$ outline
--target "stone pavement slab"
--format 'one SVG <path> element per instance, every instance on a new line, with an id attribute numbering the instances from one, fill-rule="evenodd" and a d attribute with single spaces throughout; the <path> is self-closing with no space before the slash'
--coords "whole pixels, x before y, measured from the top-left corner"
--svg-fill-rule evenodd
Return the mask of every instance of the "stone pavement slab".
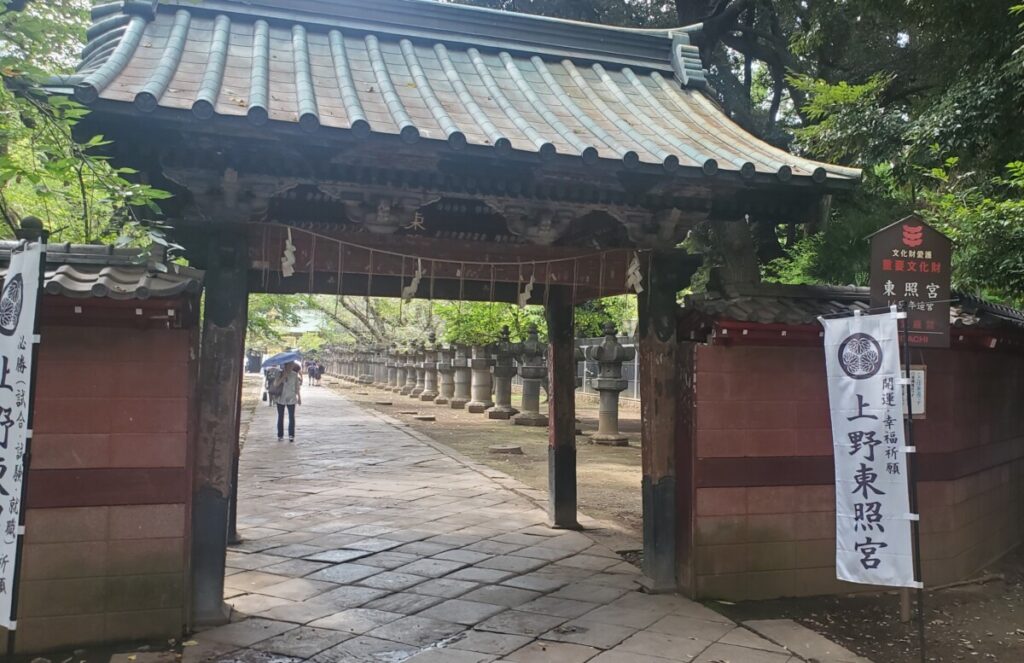
<path id="1" fill-rule="evenodd" d="M 251 663 L 403 663 L 488 663 L 495 660 L 522 663 L 670 663 L 795 663 L 794 651 L 806 657 L 827 650 L 829 663 L 861 663 L 813 633 L 801 633 L 791 624 L 755 623 L 765 637 L 737 625 L 713 610 L 679 596 L 642 594 L 639 570 L 587 534 L 549 529 L 546 514 L 523 487 L 502 473 L 474 463 L 388 417 L 364 409 L 324 387 L 305 389 L 296 444 L 277 443 L 272 409 L 258 405 L 252 415 L 240 467 L 238 526 L 243 541 L 229 550 L 225 595 L 234 609 L 231 624 L 201 632 L 183 661 Z"/>

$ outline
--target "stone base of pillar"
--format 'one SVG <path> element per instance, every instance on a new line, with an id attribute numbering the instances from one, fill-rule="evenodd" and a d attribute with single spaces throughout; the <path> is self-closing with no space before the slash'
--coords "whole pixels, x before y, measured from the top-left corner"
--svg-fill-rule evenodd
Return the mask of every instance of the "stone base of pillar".
<path id="1" fill-rule="evenodd" d="M 595 434 L 590 437 L 590 441 L 595 444 L 610 446 L 629 446 L 629 438 L 625 436 Z"/>
<path id="2" fill-rule="evenodd" d="M 358 378 L 358 382 L 361 384 L 372 384 L 373 380 L 371 376 L 367 375 L 363 375 Z"/>
<path id="3" fill-rule="evenodd" d="M 487 415 L 489 419 L 498 420 L 507 420 L 516 415 L 519 414 L 519 410 L 510 407 L 502 406 L 496 406 L 487 410 Z"/>
<path id="4" fill-rule="evenodd" d="M 510 418 L 513 425 L 544 427 L 548 426 L 548 419 L 547 415 L 536 413 L 522 412 Z"/>
<path id="5" fill-rule="evenodd" d="M 448 403 L 451 409 L 464 409 L 469 401 L 453 398 Z"/>
<path id="6" fill-rule="evenodd" d="M 438 397 L 437 393 L 425 391 L 420 394 L 420 400 L 426 402 L 435 402 Z"/>
<path id="7" fill-rule="evenodd" d="M 422 389 L 413 388 L 408 394 L 410 398 L 419 398 L 422 393 L 423 393 Z"/>
<path id="8" fill-rule="evenodd" d="M 449 405 L 449 400 L 445 396 L 439 395 L 433 400 L 434 404 L 439 405 Z"/>
<path id="9" fill-rule="evenodd" d="M 397 393 L 404 396 L 408 396 L 412 390 L 412 387 L 402 387 Z"/>
<path id="10" fill-rule="evenodd" d="M 494 407 L 494 402 L 472 401 L 467 404 L 467 409 L 470 413 L 479 414 L 486 412 L 490 408 Z"/>

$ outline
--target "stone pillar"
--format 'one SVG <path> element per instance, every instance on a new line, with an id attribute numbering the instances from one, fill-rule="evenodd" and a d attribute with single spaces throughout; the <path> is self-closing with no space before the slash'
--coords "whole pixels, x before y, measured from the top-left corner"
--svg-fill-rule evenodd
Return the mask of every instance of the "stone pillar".
<path id="1" fill-rule="evenodd" d="M 396 385 L 391 389 L 395 393 L 401 393 L 402 389 L 404 389 L 407 381 L 407 369 L 406 352 L 396 352 L 395 358 L 396 364 Z"/>
<path id="2" fill-rule="evenodd" d="M 425 389 L 425 369 L 424 365 L 425 357 L 425 344 L 421 341 L 418 346 L 414 357 L 415 371 L 415 387 L 410 391 L 409 396 L 418 400 Z"/>
<path id="3" fill-rule="evenodd" d="M 599 368 L 598 377 L 590 379 L 591 387 L 600 392 L 599 419 L 598 432 L 591 437 L 593 443 L 617 446 L 628 446 L 628 438 L 620 433 L 618 423 L 619 394 L 627 388 L 628 382 L 622 378 L 622 363 L 635 359 L 636 349 L 623 347 L 617 340 L 617 330 L 614 323 L 608 322 L 603 325 L 604 339 L 600 345 L 586 347 L 586 359 L 598 362 Z"/>
<path id="4" fill-rule="evenodd" d="M 387 380 L 387 375 L 386 360 L 384 354 L 385 350 L 383 346 L 379 346 L 375 349 L 374 358 L 375 363 L 374 380 L 374 386 L 381 387 L 385 385 Z"/>
<path id="5" fill-rule="evenodd" d="M 438 351 L 438 360 L 436 367 L 439 383 L 439 393 L 434 402 L 439 405 L 447 405 L 454 395 L 454 367 L 452 363 L 454 352 L 454 348 L 440 348 Z"/>
<path id="6" fill-rule="evenodd" d="M 364 347 L 359 354 L 359 367 L 360 373 L 358 377 L 358 383 L 367 385 L 372 384 L 373 381 L 371 359 L 371 353 L 370 349 Z"/>
<path id="7" fill-rule="evenodd" d="M 400 391 L 400 395 L 409 396 L 416 386 L 417 377 L 416 368 L 416 355 L 417 349 L 414 342 L 405 356 L 406 381 Z"/>
<path id="8" fill-rule="evenodd" d="M 396 345 L 392 344 L 386 351 L 386 360 L 387 380 L 384 388 L 393 390 L 397 383 Z"/>
<path id="9" fill-rule="evenodd" d="M 454 370 L 453 380 L 454 384 L 453 396 L 449 400 L 449 406 L 453 409 L 464 409 L 470 398 L 470 371 L 465 345 L 454 345 L 455 352 L 454 357 L 452 362 Z"/>
<path id="10" fill-rule="evenodd" d="M 224 578 L 233 469 L 238 450 L 238 420 L 247 318 L 247 250 L 245 244 L 232 244 L 224 238 L 214 236 L 210 241 L 205 280 L 205 307 L 200 352 L 200 364 L 196 392 L 198 413 L 192 484 L 191 546 L 192 602 L 193 621 L 198 625 L 226 623 L 228 614 L 223 599 Z"/>
<path id="11" fill-rule="evenodd" d="M 420 396 L 420 401 L 433 402 L 438 396 L 438 379 L 437 364 L 438 350 L 439 346 L 436 342 L 436 335 L 433 331 L 428 336 L 428 343 L 425 348 L 424 360 L 422 365 L 424 372 L 424 389 Z"/>
<path id="12" fill-rule="evenodd" d="M 494 363 L 490 356 L 490 345 L 474 345 L 472 349 L 472 357 L 470 361 L 471 377 L 471 393 L 472 399 L 467 405 L 468 411 L 472 413 L 482 413 L 495 405 L 491 398 L 493 385 L 491 373 L 491 368 Z"/>
<path id="13" fill-rule="evenodd" d="M 503 326 L 499 340 L 495 345 L 495 361 L 493 371 L 495 406 L 487 410 L 488 419 L 506 420 L 520 412 L 512 406 L 512 381 L 516 374 L 515 357 L 520 351 L 519 344 L 510 342 L 510 331 L 508 326 Z"/>
<path id="14" fill-rule="evenodd" d="M 539 426 L 548 426 L 548 416 L 540 413 L 540 401 L 541 381 L 549 379 L 545 361 L 546 345 L 539 341 L 537 326 L 532 324 L 528 327 L 527 338 L 521 345 L 521 352 L 519 358 L 519 371 L 523 384 L 522 402 L 523 410 L 518 414 L 511 417 L 512 423 L 516 425 Z"/>

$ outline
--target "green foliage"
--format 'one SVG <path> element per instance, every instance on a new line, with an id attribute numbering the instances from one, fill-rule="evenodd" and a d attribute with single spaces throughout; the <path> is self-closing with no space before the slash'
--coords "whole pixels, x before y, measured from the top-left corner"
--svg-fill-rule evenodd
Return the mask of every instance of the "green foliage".
<path id="1" fill-rule="evenodd" d="M 40 216 L 54 240 L 76 242 L 110 241 L 126 245 L 142 245 L 155 242 L 174 250 L 179 248 L 166 240 L 157 202 L 170 194 L 132 180 L 133 170 L 113 168 L 102 150 L 110 144 L 102 136 L 76 137 L 73 132 L 88 110 L 65 97 L 48 95 L 40 85 L 48 73 L 63 73 L 75 63 L 88 19 L 89 3 L 81 0 L 30 1 L 24 10 L 15 11 L 6 0 L 0 10 L 0 75 L 4 81 L 0 93 L 0 215 L 10 235 L 24 215 Z"/>
<path id="2" fill-rule="evenodd" d="M 301 300 L 293 296 L 266 294 L 254 294 L 249 296 L 246 344 L 250 347 L 265 347 L 280 344 L 284 333 L 289 329 L 300 323 Z"/>
<path id="3" fill-rule="evenodd" d="M 959 288 L 1024 306 L 1024 162 L 1009 163 L 1004 175 L 981 181 L 969 174 L 961 175 L 949 170 L 935 173 L 941 185 L 925 195 L 926 207 L 921 211 L 925 217 L 953 240 L 955 248 L 954 285 Z"/>
<path id="4" fill-rule="evenodd" d="M 575 337 L 580 338 L 590 338 L 603 336 L 602 326 L 607 322 L 613 322 L 621 334 L 627 332 L 630 323 L 637 318 L 636 296 L 618 296 L 594 300 L 578 305 L 575 310 Z"/>
<path id="5" fill-rule="evenodd" d="M 849 84 L 844 81 L 833 85 L 819 79 L 794 75 L 790 77 L 791 83 L 807 95 L 807 102 L 803 108 L 804 115 L 813 123 L 794 130 L 798 146 L 820 158 L 835 162 L 875 162 L 891 157 L 893 143 L 898 144 L 905 127 L 905 120 L 901 115 L 882 112 L 879 108 L 879 99 L 892 80 L 891 76 L 876 74 L 863 84 Z"/>
<path id="6" fill-rule="evenodd" d="M 512 340 L 519 341 L 525 338 L 529 324 L 536 324 L 542 335 L 546 336 L 546 325 L 542 307 L 532 306 L 522 309 L 514 304 L 478 302 L 437 302 L 435 306 L 435 312 L 443 324 L 442 338 L 445 342 L 472 345 L 482 345 L 495 342 L 498 338 L 501 328 L 506 325 L 510 328 Z"/>

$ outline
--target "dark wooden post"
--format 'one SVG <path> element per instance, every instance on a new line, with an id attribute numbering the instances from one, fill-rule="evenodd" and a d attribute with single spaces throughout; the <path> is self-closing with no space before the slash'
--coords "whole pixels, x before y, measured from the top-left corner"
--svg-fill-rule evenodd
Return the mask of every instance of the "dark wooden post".
<path id="1" fill-rule="evenodd" d="M 220 237 L 212 238 L 206 267 L 204 316 L 201 342 L 198 390 L 198 427 L 193 484 L 192 537 L 193 620 L 195 624 L 223 623 L 227 618 L 223 601 L 224 574 L 234 467 L 238 444 L 238 420 L 247 316 L 247 257 L 245 245 Z"/>
<path id="2" fill-rule="evenodd" d="M 644 553 L 644 571 L 656 591 L 673 591 L 677 588 L 678 540 L 677 486 L 676 473 L 677 415 L 680 405 L 678 374 L 677 304 L 676 295 L 684 280 L 685 261 L 669 254 L 654 252 L 643 256 L 644 291 L 638 295 L 639 331 L 639 371 L 641 406 L 643 535 Z"/>
<path id="3" fill-rule="evenodd" d="M 549 342 L 548 362 L 549 386 L 549 515 L 552 527 L 563 529 L 580 529 L 577 519 L 577 488 L 575 435 L 576 431 L 575 418 L 576 362 L 574 327 L 574 308 L 570 291 L 563 287 L 552 287 L 546 308 Z"/>

